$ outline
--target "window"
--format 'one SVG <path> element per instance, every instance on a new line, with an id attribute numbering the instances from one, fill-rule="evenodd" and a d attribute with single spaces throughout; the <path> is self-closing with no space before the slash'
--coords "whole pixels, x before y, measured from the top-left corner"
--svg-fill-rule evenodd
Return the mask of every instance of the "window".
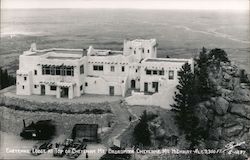
<path id="1" fill-rule="evenodd" d="M 152 88 L 156 88 L 158 86 L 158 82 L 152 82 Z"/>
<path id="2" fill-rule="evenodd" d="M 80 74 L 84 74 L 84 65 L 81 65 L 80 68 Z"/>
<path id="3" fill-rule="evenodd" d="M 81 85 L 80 88 L 81 91 L 83 89 L 83 85 Z"/>
<path id="4" fill-rule="evenodd" d="M 50 67 L 48 66 L 43 66 L 42 69 L 42 74 L 45 75 L 49 75 L 50 73 Z"/>
<path id="5" fill-rule="evenodd" d="M 24 81 L 28 80 L 27 79 L 27 77 L 24 77 Z"/>
<path id="6" fill-rule="evenodd" d="M 66 75 L 69 76 L 74 76 L 74 67 L 66 67 Z"/>
<path id="7" fill-rule="evenodd" d="M 103 71 L 103 66 L 101 65 L 94 65 L 93 68 L 93 70 L 98 71 Z"/>
<path id="8" fill-rule="evenodd" d="M 22 89 L 24 89 L 25 88 L 23 84 Z"/>
<path id="9" fill-rule="evenodd" d="M 45 74 L 48 75 L 50 74 L 50 67 L 45 67 Z"/>
<path id="10" fill-rule="evenodd" d="M 159 75 L 164 75 L 164 71 L 162 70 L 160 70 L 159 73 Z"/>
<path id="11" fill-rule="evenodd" d="M 115 67 L 113 66 L 112 65 L 110 69 L 112 73 L 113 72 L 115 71 Z"/>
<path id="12" fill-rule="evenodd" d="M 85 82 L 85 86 L 88 86 L 88 84 L 89 83 Z"/>
<path id="13" fill-rule="evenodd" d="M 157 70 L 153 70 L 153 75 L 157 75 Z"/>
<path id="14" fill-rule="evenodd" d="M 99 70 L 103 71 L 101 70 L 103 70 L 103 66 L 99 66 Z"/>
<path id="15" fill-rule="evenodd" d="M 147 52 L 150 53 L 150 50 L 148 48 Z"/>
<path id="16" fill-rule="evenodd" d="M 178 70 L 177 75 L 180 76 L 180 71 L 179 72 Z"/>
<path id="17" fill-rule="evenodd" d="M 37 75 L 37 70 L 34 70 L 34 75 Z"/>
<path id="18" fill-rule="evenodd" d="M 134 54 L 136 54 L 136 50 L 134 50 Z"/>
<path id="19" fill-rule="evenodd" d="M 142 53 L 144 53 L 144 48 L 142 48 Z"/>
<path id="20" fill-rule="evenodd" d="M 151 75 L 151 70 L 146 70 L 146 74 L 148 75 Z"/>
<path id="21" fill-rule="evenodd" d="M 123 73 L 125 70 L 125 66 L 124 67 L 123 65 L 121 69 Z"/>
<path id="22" fill-rule="evenodd" d="M 51 69 L 50 73 L 51 75 L 55 75 L 56 73 L 55 74 L 56 70 L 55 72 L 55 67 L 51 67 L 50 69 Z"/>
<path id="23" fill-rule="evenodd" d="M 171 70 L 169 72 L 169 79 L 172 80 L 174 79 L 174 72 L 175 71 Z"/>
<path id="24" fill-rule="evenodd" d="M 94 64 L 93 69 L 94 70 L 98 70 L 98 66 L 95 66 Z"/>
<path id="25" fill-rule="evenodd" d="M 50 86 L 50 90 L 56 91 L 54 90 L 56 90 L 56 86 Z"/>
<path id="26" fill-rule="evenodd" d="M 64 66 L 60 68 L 60 74 L 61 76 L 65 76 L 66 74 L 66 67 Z"/>
<path id="27" fill-rule="evenodd" d="M 61 72 L 61 71 L 60 67 L 56 67 L 55 71 L 56 69 L 56 75 L 62 75 L 60 74 Z"/>
<path id="28" fill-rule="evenodd" d="M 74 76 L 74 67 L 72 66 L 56 66 L 58 67 L 52 66 L 43 66 L 42 69 L 42 74 L 45 75 L 57 75 L 66 76 L 64 75 L 70 76 Z"/>
<path id="29" fill-rule="evenodd" d="M 37 88 L 37 85 L 34 85 L 34 88 Z"/>
<path id="30" fill-rule="evenodd" d="M 136 68 L 135 72 L 137 73 L 138 71 Z"/>

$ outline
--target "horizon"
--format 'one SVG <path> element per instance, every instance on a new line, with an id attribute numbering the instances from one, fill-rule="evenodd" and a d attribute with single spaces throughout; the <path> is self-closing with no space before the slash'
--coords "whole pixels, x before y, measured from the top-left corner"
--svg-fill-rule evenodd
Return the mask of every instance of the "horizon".
<path id="1" fill-rule="evenodd" d="M 194 0 L 190 0 L 186 1 L 180 0 L 175 1 L 171 0 L 155 0 L 157 1 L 149 0 L 134 0 L 136 1 L 129 0 L 125 1 L 119 0 L 77 0 L 73 2 L 68 0 L 49 0 L 51 1 L 46 0 L 40 1 L 42 0 L 2 0 L 1 5 L 1 9 L 127 9 L 150 10 L 207 10 L 238 11 L 242 11 L 249 10 L 249 0 L 220 0 L 214 1 L 204 0 L 200 1 Z"/>

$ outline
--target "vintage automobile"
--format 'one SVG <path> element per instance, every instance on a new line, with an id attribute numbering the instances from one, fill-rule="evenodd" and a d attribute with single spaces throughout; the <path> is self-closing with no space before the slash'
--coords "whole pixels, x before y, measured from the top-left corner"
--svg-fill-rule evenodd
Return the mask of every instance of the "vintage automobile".
<path id="1" fill-rule="evenodd" d="M 75 139 L 73 143 L 68 149 L 66 155 L 69 159 L 74 159 L 80 156 L 81 153 L 84 148 L 85 150 L 87 146 L 85 142 L 78 139 L 76 141 Z"/>
<path id="2" fill-rule="evenodd" d="M 55 148 L 53 150 L 53 156 L 58 157 L 62 157 L 66 154 L 66 150 L 68 150 L 68 149 L 73 143 L 73 139 L 64 139 L 66 140 L 62 143 L 57 143 L 55 144 Z"/>
<path id="3" fill-rule="evenodd" d="M 34 124 L 33 120 L 31 124 L 27 126 L 26 127 L 25 122 L 23 119 L 23 124 L 24 126 L 22 132 L 21 131 L 20 136 L 26 139 L 30 139 L 45 140 L 51 139 L 55 134 L 56 129 L 54 124 L 53 124 L 52 120 L 41 120 L 35 123 Z"/>
<path id="4" fill-rule="evenodd" d="M 51 142 L 50 141 L 46 141 L 44 142 L 38 142 L 31 150 L 31 154 L 35 156 L 37 156 L 47 152 L 49 149 L 52 149 L 52 145 L 53 146 Z"/>

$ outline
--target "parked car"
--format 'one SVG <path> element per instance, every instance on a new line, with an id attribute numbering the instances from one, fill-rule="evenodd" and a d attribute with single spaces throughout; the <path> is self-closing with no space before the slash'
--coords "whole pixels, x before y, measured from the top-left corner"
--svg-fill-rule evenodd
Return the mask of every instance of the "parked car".
<path id="1" fill-rule="evenodd" d="M 45 140 L 51 139 L 55 134 L 56 129 L 55 126 L 55 125 L 52 120 L 41 120 L 35 123 L 34 124 L 33 120 L 31 124 L 27 126 L 26 127 L 25 122 L 23 119 L 23 127 L 24 125 L 22 132 L 21 131 L 20 136 L 26 139 L 30 139 Z"/>
<path id="2" fill-rule="evenodd" d="M 64 139 L 66 140 L 62 143 L 57 143 L 55 144 L 55 148 L 53 150 L 53 156 L 58 157 L 62 157 L 66 154 L 66 150 L 73 144 L 73 139 Z"/>
<path id="3" fill-rule="evenodd" d="M 72 145 L 68 148 L 66 155 L 67 157 L 71 159 L 75 159 L 75 158 L 79 157 L 83 149 L 86 149 L 87 146 L 85 142 L 83 142 L 85 141 L 75 140 Z"/>
<path id="4" fill-rule="evenodd" d="M 40 142 L 34 146 L 31 150 L 31 154 L 35 156 L 37 156 L 47 152 L 50 148 L 51 150 L 53 145 L 51 145 L 53 144 L 49 142 L 51 141 L 47 141 L 42 143 Z"/>

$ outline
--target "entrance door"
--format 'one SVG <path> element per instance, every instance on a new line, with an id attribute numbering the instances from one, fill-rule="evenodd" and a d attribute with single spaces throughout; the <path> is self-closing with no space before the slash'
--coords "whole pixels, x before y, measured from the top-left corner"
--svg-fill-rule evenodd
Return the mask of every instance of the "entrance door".
<path id="1" fill-rule="evenodd" d="M 153 88 L 155 88 L 155 92 L 158 92 L 158 82 L 153 82 L 152 86 L 153 84 Z"/>
<path id="2" fill-rule="evenodd" d="M 45 85 L 41 85 L 41 95 L 45 95 Z"/>
<path id="3" fill-rule="evenodd" d="M 109 86 L 109 92 L 110 96 L 114 96 L 114 86 Z"/>
<path id="4" fill-rule="evenodd" d="M 132 89 L 136 88 L 135 80 L 131 80 L 131 88 L 134 88 Z"/>
<path id="5" fill-rule="evenodd" d="M 148 92 L 148 83 L 145 82 L 144 85 L 144 92 Z"/>
<path id="6" fill-rule="evenodd" d="M 62 98 L 67 97 L 68 97 L 68 87 L 61 87 L 61 96 Z"/>

